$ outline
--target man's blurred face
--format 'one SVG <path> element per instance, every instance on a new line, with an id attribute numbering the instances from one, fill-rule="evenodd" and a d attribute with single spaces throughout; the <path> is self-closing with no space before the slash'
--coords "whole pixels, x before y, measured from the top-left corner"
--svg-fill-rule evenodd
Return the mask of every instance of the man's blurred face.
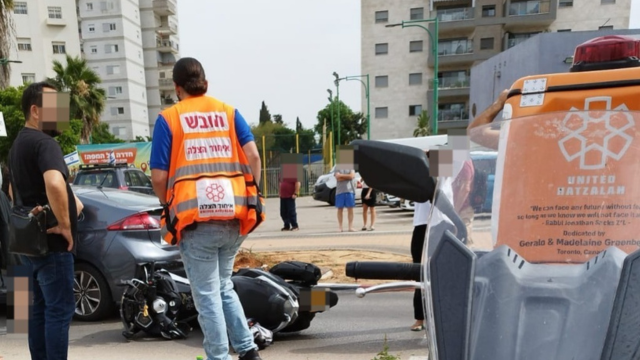
<path id="1" fill-rule="evenodd" d="M 36 110 L 39 129 L 52 136 L 57 136 L 65 130 L 69 128 L 70 108 L 70 97 L 68 93 L 58 92 L 53 89 L 48 88 L 44 88 L 42 95 L 42 107 Z"/>

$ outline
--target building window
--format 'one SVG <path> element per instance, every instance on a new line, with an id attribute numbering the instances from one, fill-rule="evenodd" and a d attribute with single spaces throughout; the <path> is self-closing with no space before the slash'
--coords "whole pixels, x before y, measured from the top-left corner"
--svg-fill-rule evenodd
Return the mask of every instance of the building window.
<path id="1" fill-rule="evenodd" d="M 483 50 L 489 50 L 494 48 L 494 38 L 481 38 L 480 43 L 480 49 Z"/>
<path id="2" fill-rule="evenodd" d="M 573 5 L 573 0 L 559 0 L 559 6 L 560 8 L 565 7 L 572 7 Z"/>
<path id="3" fill-rule="evenodd" d="M 116 24 L 114 23 L 103 23 L 103 32 L 108 32 L 117 30 L 116 29 Z"/>
<path id="4" fill-rule="evenodd" d="M 119 49 L 117 44 L 106 44 L 105 47 L 105 53 L 109 54 L 110 53 L 115 53 L 119 52 Z"/>
<path id="5" fill-rule="evenodd" d="M 14 2 L 14 14 L 28 14 L 27 3 L 25 2 Z"/>
<path id="6" fill-rule="evenodd" d="M 609 25 L 607 26 L 601 26 L 600 25 L 599 30 L 612 30 L 614 29 L 613 25 Z"/>
<path id="7" fill-rule="evenodd" d="M 100 4 L 101 10 L 102 12 L 106 12 L 114 9 L 114 5 L 113 2 L 109 1 L 110 2 L 105 1 L 101 1 Z"/>
<path id="8" fill-rule="evenodd" d="M 422 83 L 422 73 L 413 73 L 409 74 L 409 85 L 421 85 Z"/>
<path id="9" fill-rule="evenodd" d="M 31 42 L 29 38 L 18 38 L 17 41 L 18 50 L 21 51 L 32 51 L 32 47 Z"/>
<path id="10" fill-rule="evenodd" d="M 62 19 L 62 11 L 61 7 L 48 7 L 48 17 L 51 19 Z"/>
<path id="11" fill-rule="evenodd" d="M 410 51 L 411 53 L 416 52 L 422 52 L 423 50 L 423 41 L 421 40 L 419 41 L 411 41 L 410 44 Z"/>
<path id="12" fill-rule="evenodd" d="M 383 43 L 379 44 L 376 44 L 375 47 L 375 54 L 378 55 L 384 54 L 388 54 L 388 43 Z"/>
<path id="13" fill-rule="evenodd" d="M 410 105 L 409 108 L 409 116 L 417 116 L 421 114 L 422 110 L 422 105 Z"/>
<path id="14" fill-rule="evenodd" d="M 22 75 L 21 73 L 22 80 L 25 85 L 30 83 L 34 83 L 35 81 L 35 74 L 31 73 L 23 73 Z"/>
<path id="15" fill-rule="evenodd" d="M 123 93 L 123 89 L 122 86 L 117 86 L 113 87 L 109 87 L 109 94 L 110 96 L 119 95 Z"/>
<path id="16" fill-rule="evenodd" d="M 601 4 L 615 4 L 615 0 L 601 0 Z"/>
<path id="17" fill-rule="evenodd" d="M 571 32 L 571 29 L 558 29 L 557 32 Z"/>
<path id="18" fill-rule="evenodd" d="M 387 118 L 388 116 L 388 108 L 386 107 L 376 107 L 375 110 L 375 118 Z"/>
<path id="19" fill-rule="evenodd" d="M 119 65 L 107 65 L 107 74 L 110 75 L 118 74 L 120 73 L 120 69 Z"/>
<path id="20" fill-rule="evenodd" d="M 375 23 L 384 23 L 388 22 L 388 11 L 376 11 L 375 14 Z"/>
<path id="21" fill-rule="evenodd" d="M 96 54 L 98 53 L 97 46 L 93 45 L 91 46 L 90 47 L 90 53 L 92 54 Z"/>
<path id="22" fill-rule="evenodd" d="M 376 76 L 375 79 L 375 87 L 388 87 L 388 76 Z"/>
<path id="23" fill-rule="evenodd" d="M 53 42 L 52 45 L 54 54 L 66 54 L 66 46 L 64 42 Z"/>
<path id="24" fill-rule="evenodd" d="M 91 11 L 93 10 L 93 3 L 89 2 L 87 3 L 86 4 L 86 10 Z"/>
<path id="25" fill-rule="evenodd" d="M 95 32 L 95 24 L 88 24 L 88 32 L 93 33 Z"/>
<path id="26" fill-rule="evenodd" d="M 495 17 L 496 15 L 496 10 L 495 5 L 485 5 L 487 6 L 482 6 L 482 17 Z"/>
<path id="27" fill-rule="evenodd" d="M 422 8 L 414 8 L 410 9 L 410 20 L 419 20 L 424 19 L 424 8 L 420 7 Z"/>
<path id="28" fill-rule="evenodd" d="M 120 115 L 124 114 L 124 107 L 112 107 L 111 110 L 111 115 L 116 116 L 116 115 Z"/>

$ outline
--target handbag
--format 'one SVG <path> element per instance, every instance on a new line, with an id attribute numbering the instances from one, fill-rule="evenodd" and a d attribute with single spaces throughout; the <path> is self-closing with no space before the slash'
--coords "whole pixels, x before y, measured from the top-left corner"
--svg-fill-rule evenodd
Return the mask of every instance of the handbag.
<path id="1" fill-rule="evenodd" d="M 47 239 L 47 216 L 53 216 L 48 205 L 44 206 L 44 210 L 36 215 L 31 214 L 33 206 L 24 206 L 11 170 L 10 169 L 14 201 L 11 211 L 9 225 L 10 234 L 9 235 L 8 249 L 11 253 L 37 257 L 41 257 L 47 255 L 49 251 Z"/>

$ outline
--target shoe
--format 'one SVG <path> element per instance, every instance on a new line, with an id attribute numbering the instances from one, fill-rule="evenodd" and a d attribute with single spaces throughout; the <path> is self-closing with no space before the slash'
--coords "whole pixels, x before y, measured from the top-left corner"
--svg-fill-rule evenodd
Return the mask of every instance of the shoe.
<path id="1" fill-rule="evenodd" d="M 425 330 L 425 326 L 423 325 L 419 325 L 415 326 L 415 325 L 411 327 L 411 331 L 412 331 L 416 332 Z"/>
<path id="2" fill-rule="evenodd" d="M 262 360 L 257 350 L 253 349 L 241 356 L 239 356 L 239 360 Z"/>
<path id="3" fill-rule="evenodd" d="M 297 231 L 300 229 L 297 227 L 293 227 L 295 228 L 291 228 L 291 231 Z"/>
<path id="4" fill-rule="evenodd" d="M 364 231 L 368 230 L 367 229 L 366 226 L 363 226 L 361 230 Z"/>
<path id="5" fill-rule="evenodd" d="M 288 227 L 284 227 L 280 230 L 283 231 L 289 231 L 292 230 Z"/>

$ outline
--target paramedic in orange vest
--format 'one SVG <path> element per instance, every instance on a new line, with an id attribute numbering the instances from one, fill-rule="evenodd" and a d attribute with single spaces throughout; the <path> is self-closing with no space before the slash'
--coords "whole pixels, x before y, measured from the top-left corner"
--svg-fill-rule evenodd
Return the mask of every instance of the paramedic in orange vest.
<path id="1" fill-rule="evenodd" d="M 248 325 L 243 309 L 230 279 L 236 254 L 246 235 L 254 229 L 264 217 L 257 185 L 259 181 L 261 165 L 258 151 L 248 124 L 238 111 L 229 105 L 206 95 L 208 85 L 202 65 L 194 58 L 182 58 L 173 67 L 173 79 L 179 103 L 161 112 L 154 126 L 150 164 L 153 188 L 165 210 L 161 221 L 165 241 L 178 245 L 192 290 L 196 307 L 199 313 L 198 319 L 204 334 L 203 346 L 208 360 L 230 360 L 229 341 L 242 360 L 261 360 Z"/>

